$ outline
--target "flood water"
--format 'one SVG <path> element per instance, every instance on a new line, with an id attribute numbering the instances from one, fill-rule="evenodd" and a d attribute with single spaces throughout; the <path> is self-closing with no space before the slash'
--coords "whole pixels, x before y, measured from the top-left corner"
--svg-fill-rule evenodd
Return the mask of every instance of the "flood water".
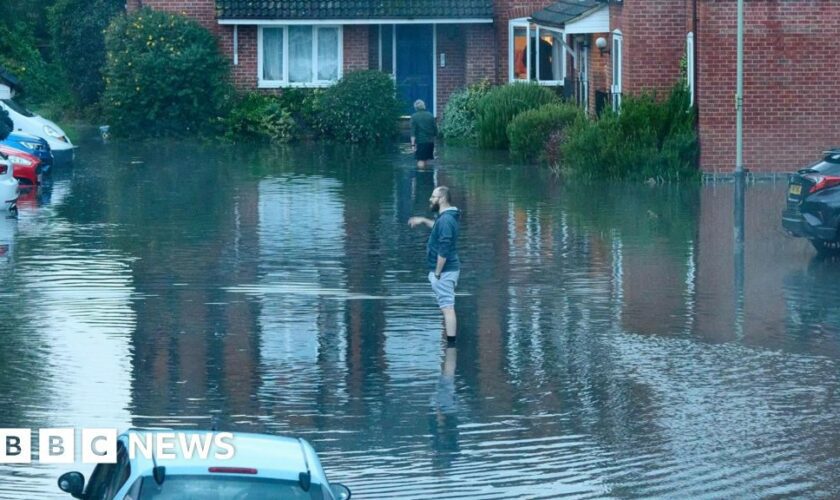
<path id="1" fill-rule="evenodd" d="M 498 154 L 448 148 L 434 168 L 418 172 L 406 150 L 373 151 L 307 146 L 282 149 L 208 146 L 189 143 L 107 144 L 93 137 L 81 143 L 75 164 L 56 170 L 53 188 L 25 196 L 18 219 L 0 222 L 0 428 L 164 426 L 219 429 L 296 435 L 307 438 L 319 452 L 330 479 L 347 484 L 359 499 L 416 498 L 697 497 L 840 496 L 840 456 L 840 261 L 818 260 L 807 242 L 789 238 L 779 229 L 786 182 L 750 184 L 746 192 L 743 258 L 735 258 L 732 186 L 563 185 L 537 170 L 511 165 Z M 407 228 L 410 215 L 427 215 L 428 196 L 435 185 L 449 185 L 463 213 L 460 240 L 462 270 L 457 299 L 459 337 L 456 349 L 447 349 L 424 267 L 426 230 Z M 59 473 L 76 468 L 89 475 L 90 466 L 30 464 L 0 466 L 0 498 L 64 498 L 54 484 Z"/>

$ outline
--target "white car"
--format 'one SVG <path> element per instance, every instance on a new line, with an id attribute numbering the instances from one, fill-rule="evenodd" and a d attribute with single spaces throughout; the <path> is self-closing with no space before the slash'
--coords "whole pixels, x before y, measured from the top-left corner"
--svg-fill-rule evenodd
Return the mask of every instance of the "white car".
<path id="1" fill-rule="evenodd" d="M 9 214 L 16 214 L 17 209 L 16 202 L 19 194 L 18 185 L 18 180 L 13 177 L 13 168 L 11 162 L 0 155 L 0 217 L 4 217 Z"/>
<path id="2" fill-rule="evenodd" d="M 74 146 L 61 128 L 53 122 L 42 117 L 28 110 L 13 100 L 9 98 L 7 99 L 0 99 L 0 108 L 6 110 L 14 124 L 14 130 L 28 133 L 42 138 L 46 140 L 53 152 L 67 152 L 72 154 Z"/>

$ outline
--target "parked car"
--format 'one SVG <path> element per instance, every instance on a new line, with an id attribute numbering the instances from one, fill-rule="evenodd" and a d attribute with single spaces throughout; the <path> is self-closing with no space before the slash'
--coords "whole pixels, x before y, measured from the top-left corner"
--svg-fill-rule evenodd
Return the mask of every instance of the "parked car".
<path id="1" fill-rule="evenodd" d="M 31 134 L 44 139 L 48 142 L 52 150 L 57 153 L 68 153 L 72 156 L 74 146 L 63 130 L 53 122 L 38 115 L 30 111 L 18 103 L 11 99 L 0 99 L 0 106 L 7 111 L 14 124 L 15 131 L 20 131 Z"/>
<path id="2" fill-rule="evenodd" d="M 31 155 L 38 157 L 40 161 L 40 173 L 42 177 L 50 175 L 54 160 L 51 148 L 46 140 L 30 134 L 21 132 L 15 132 L 10 135 L 0 143 L 25 152 Z"/>
<path id="3" fill-rule="evenodd" d="M 17 211 L 16 203 L 19 195 L 18 180 L 13 175 L 13 168 L 11 162 L 0 153 L 0 217 L 4 217 L 8 213 L 14 215 Z"/>
<path id="4" fill-rule="evenodd" d="M 160 431 L 132 429 L 118 437 L 116 464 L 97 464 L 87 485 L 83 475 L 78 472 L 67 472 L 58 479 L 59 488 L 76 498 L 87 499 L 147 500 L 200 498 L 204 500 L 310 499 L 315 500 L 348 500 L 351 496 L 350 490 L 344 485 L 328 482 L 315 450 L 304 439 L 236 432 L 231 443 L 235 452 L 232 458 L 225 460 L 214 459 L 211 452 L 205 459 L 194 455 L 187 459 L 177 445 L 166 453 L 176 453 L 177 458 L 155 460 L 140 453 L 129 454 L 129 439 L 132 434 L 142 440 Z M 178 431 L 187 435 L 194 434 L 206 435 L 209 431 Z"/>
<path id="5" fill-rule="evenodd" d="M 13 167 L 13 176 L 24 184 L 37 185 L 41 169 L 41 160 L 36 156 L 22 150 L 0 142 L 0 153 L 6 157 Z"/>
<path id="6" fill-rule="evenodd" d="M 806 168 L 800 170 L 790 176 L 787 192 L 787 204 L 782 213 L 782 226 L 791 236 L 808 238 L 819 253 L 826 254 L 840 254 L 840 183 L 840 148 L 835 148 L 824 152 L 823 159 Z"/>

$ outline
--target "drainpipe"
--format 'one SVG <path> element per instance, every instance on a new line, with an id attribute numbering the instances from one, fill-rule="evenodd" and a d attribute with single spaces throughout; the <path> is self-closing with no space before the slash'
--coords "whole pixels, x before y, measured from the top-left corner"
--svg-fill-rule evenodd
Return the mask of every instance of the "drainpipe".
<path id="1" fill-rule="evenodd" d="M 737 54 L 736 83 L 736 160 L 735 173 L 738 177 L 744 174 L 743 155 L 743 62 L 744 14 L 744 0 L 737 0 Z"/>

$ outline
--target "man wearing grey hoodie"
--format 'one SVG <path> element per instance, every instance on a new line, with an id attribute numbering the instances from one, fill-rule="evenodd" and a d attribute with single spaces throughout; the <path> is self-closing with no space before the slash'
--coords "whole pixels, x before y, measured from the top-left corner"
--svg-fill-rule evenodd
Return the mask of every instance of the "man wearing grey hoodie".
<path id="1" fill-rule="evenodd" d="M 457 322 L 454 306 L 455 300 L 455 289 L 457 285 L 460 273 L 460 263 L 457 251 L 460 211 L 450 204 L 450 190 L 445 186 L 440 186 L 433 190 L 429 201 L 431 210 L 437 213 L 437 217 L 433 220 L 423 217 L 411 217 L 408 221 L 409 226 L 413 228 L 422 224 L 432 229 L 427 245 L 427 264 L 430 270 L 429 279 L 444 318 L 445 331 L 449 344 L 456 340 Z"/>

